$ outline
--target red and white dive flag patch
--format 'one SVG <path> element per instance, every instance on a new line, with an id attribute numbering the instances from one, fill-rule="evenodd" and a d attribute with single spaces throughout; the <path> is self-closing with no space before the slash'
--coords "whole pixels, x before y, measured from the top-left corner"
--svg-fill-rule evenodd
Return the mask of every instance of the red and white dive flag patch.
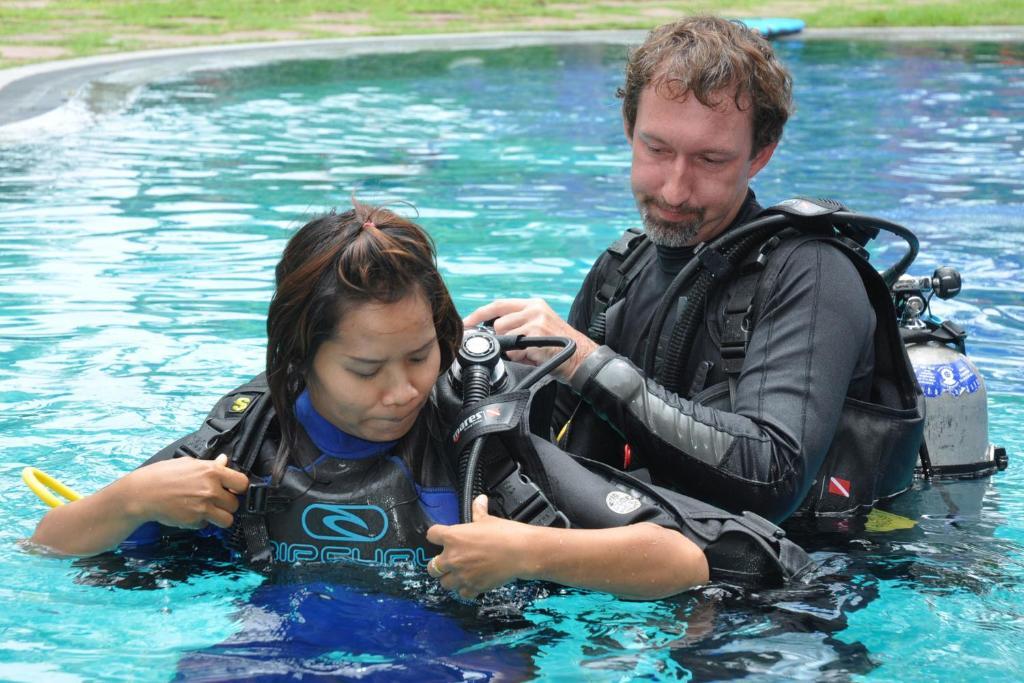
<path id="1" fill-rule="evenodd" d="M 829 481 L 828 492 L 833 495 L 837 495 L 849 498 L 850 496 L 850 482 L 851 481 L 832 476 Z"/>

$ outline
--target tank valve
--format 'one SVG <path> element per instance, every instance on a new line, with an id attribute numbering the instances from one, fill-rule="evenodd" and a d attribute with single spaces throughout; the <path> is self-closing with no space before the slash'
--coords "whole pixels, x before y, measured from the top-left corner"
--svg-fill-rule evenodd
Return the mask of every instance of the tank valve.
<path id="1" fill-rule="evenodd" d="M 931 288 L 935 295 L 944 300 L 951 299 L 961 292 L 961 275 L 955 268 L 947 266 L 943 266 L 936 269 L 933 274 L 931 282 Z"/>

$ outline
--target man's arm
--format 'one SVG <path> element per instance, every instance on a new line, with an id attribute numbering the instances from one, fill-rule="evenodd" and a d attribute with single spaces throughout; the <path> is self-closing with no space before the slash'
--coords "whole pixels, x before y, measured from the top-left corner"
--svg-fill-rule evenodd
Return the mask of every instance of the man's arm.
<path id="1" fill-rule="evenodd" d="M 804 498 L 830 446 L 846 394 L 860 359 L 870 351 L 875 319 L 859 276 L 847 257 L 828 245 L 813 241 L 794 250 L 764 301 L 737 384 L 733 412 L 712 409 L 679 397 L 651 380 L 626 359 L 604 346 L 591 353 L 571 379 L 571 386 L 637 449 L 672 469 L 676 481 L 691 482 L 684 492 L 730 510 L 749 509 L 777 522 L 789 516 Z"/>

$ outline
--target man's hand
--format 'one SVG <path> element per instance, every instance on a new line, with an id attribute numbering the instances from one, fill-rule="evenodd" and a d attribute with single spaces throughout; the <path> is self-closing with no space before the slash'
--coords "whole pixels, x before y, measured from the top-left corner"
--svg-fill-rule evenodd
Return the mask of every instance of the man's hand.
<path id="1" fill-rule="evenodd" d="M 521 564 L 529 552 L 528 537 L 531 529 L 528 525 L 492 516 L 488 512 L 487 496 L 481 494 L 472 503 L 473 523 L 467 524 L 430 526 L 426 536 L 430 542 L 444 547 L 443 552 L 431 559 L 427 567 L 429 575 L 440 580 L 441 585 L 465 599 L 472 599 L 480 594 L 517 578 L 527 578 Z"/>
<path id="2" fill-rule="evenodd" d="M 500 299 L 477 309 L 464 319 L 464 324 L 468 327 L 494 319 L 494 330 L 498 335 L 549 336 L 567 337 L 576 342 L 576 353 L 554 371 L 555 375 L 568 382 L 583 361 L 597 348 L 597 344 L 562 320 L 543 299 Z M 539 365 L 557 353 L 559 347 L 544 347 L 508 352 L 509 359 L 534 365 Z"/>

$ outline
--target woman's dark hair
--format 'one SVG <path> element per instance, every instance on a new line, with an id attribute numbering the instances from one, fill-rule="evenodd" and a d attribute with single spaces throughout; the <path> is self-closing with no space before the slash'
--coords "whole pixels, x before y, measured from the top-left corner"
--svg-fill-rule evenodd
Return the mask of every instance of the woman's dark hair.
<path id="1" fill-rule="evenodd" d="M 306 378 L 319 347 L 335 333 L 345 314 L 355 306 L 371 302 L 396 303 L 411 294 L 421 294 L 430 306 L 440 349 L 442 373 L 451 365 L 462 336 L 462 322 L 437 268 L 434 242 L 421 227 L 387 209 L 353 202 L 353 209 L 340 214 L 333 212 L 313 219 L 296 232 L 289 241 L 276 268 L 276 290 L 270 303 L 267 320 L 268 341 L 265 373 L 283 437 L 272 477 L 277 484 L 298 443 L 299 431 L 293 405 L 306 386 Z"/>

